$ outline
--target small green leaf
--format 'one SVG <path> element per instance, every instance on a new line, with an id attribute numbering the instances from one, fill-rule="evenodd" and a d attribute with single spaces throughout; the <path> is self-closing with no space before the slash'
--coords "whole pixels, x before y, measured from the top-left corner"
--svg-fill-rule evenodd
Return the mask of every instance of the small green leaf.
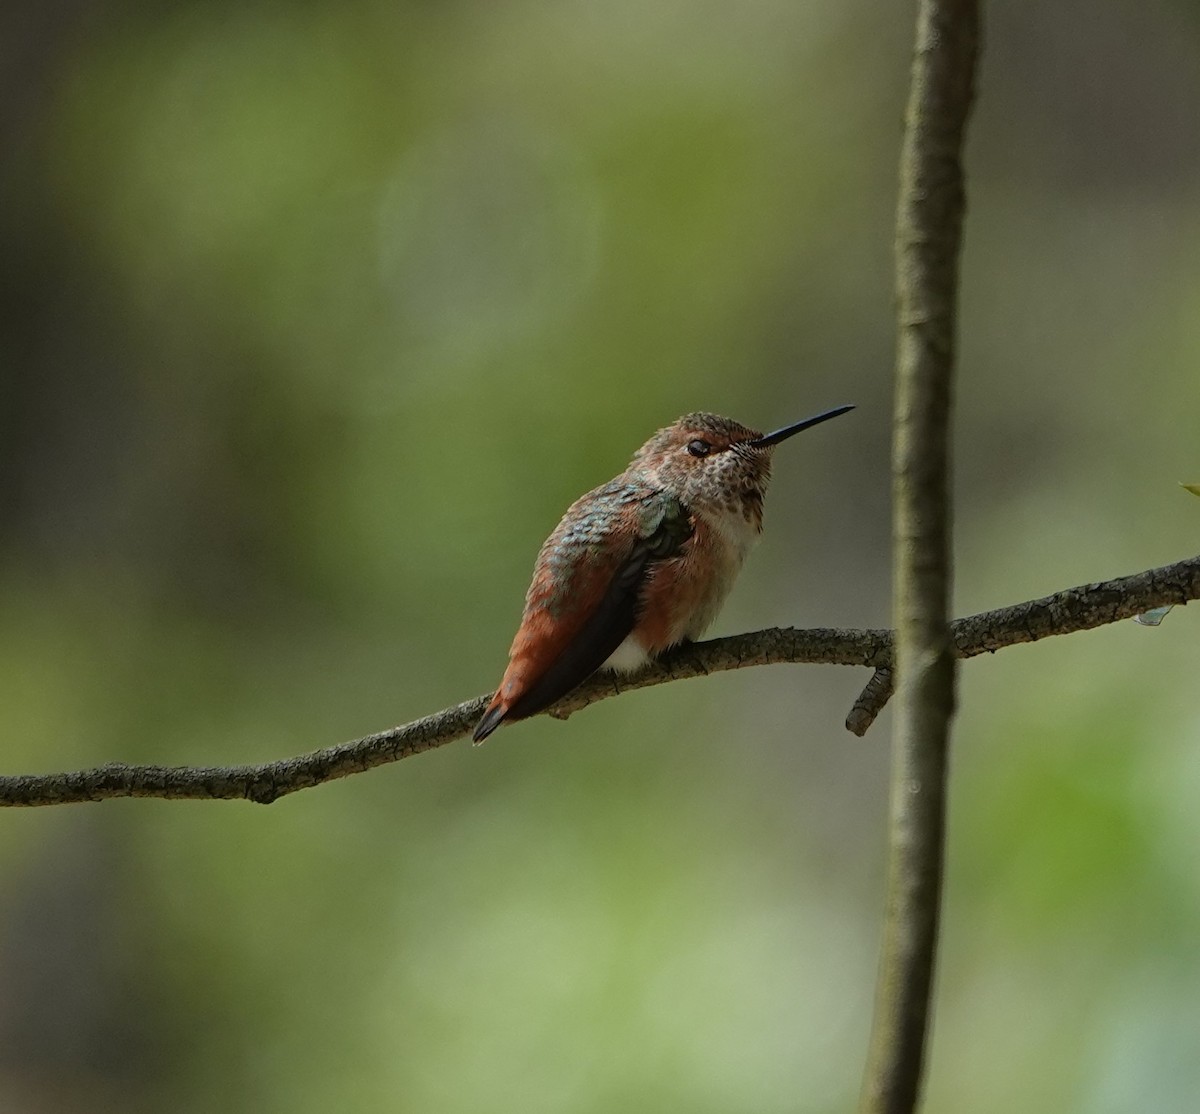
<path id="1" fill-rule="evenodd" d="M 1180 486 L 1195 495 L 1200 496 L 1200 484 L 1194 484 L 1182 483 Z"/>

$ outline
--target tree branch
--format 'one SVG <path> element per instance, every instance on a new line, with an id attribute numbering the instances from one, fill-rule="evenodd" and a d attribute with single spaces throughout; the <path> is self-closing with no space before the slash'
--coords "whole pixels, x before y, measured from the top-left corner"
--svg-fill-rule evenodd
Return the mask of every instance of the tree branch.
<path id="1" fill-rule="evenodd" d="M 265 804 L 297 791 L 362 772 L 450 743 L 469 734 L 491 695 L 487 694 L 402 726 L 300 756 L 262 764 L 222 767 L 173 767 L 115 764 L 64 773 L 0 777 L 0 807 L 59 805 L 128 797 L 171 799 L 243 799 Z M 961 619 L 952 626 L 954 654 L 963 659 L 1021 643 L 1102 626 L 1166 604 L 1182 604 L 1200 597 L 1200 555 L 1176 563 L 1123 578 L 1068 589 L 1051 596 Z M 888 669 L 894 660 L 892 631 L 774 628 L 686 646 L 633 676 L 598 674 L 549 711 L 559 719 L 619 693 L 726 670 L 781 663 L 836 664 Z"/>
<path id="2" fill-rule="evenodd" d="M 978 0 L 920 0 L 901 166 L 896 235 L 897 346 L 893 452 L 893 558 L 897 696 L 891 778 L 887 898 L 876 1005 L 860 1110 L 865 1114 L 911 1114 L 920 1095 L 938 938 L 950 732 L 955 706 L 956 672 L 948 610 L 952 577 L 950 482 L 951 419 L 957 324 L 958 271 L 965 200 L 961 155 L 973 94 L 979 35 Z M 869 701 L 891 687 L 891 672 L 873 677 Z"/>

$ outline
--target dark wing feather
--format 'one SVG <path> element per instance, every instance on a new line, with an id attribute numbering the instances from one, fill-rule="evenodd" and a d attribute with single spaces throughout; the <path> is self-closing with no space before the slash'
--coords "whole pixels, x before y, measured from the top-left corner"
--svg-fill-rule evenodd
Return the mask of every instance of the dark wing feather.
<path id="1" fill-rule="evenodd" d="M 561 654 L 509 709 L 505 718 L 518 719 L 534 715 L 567 694 L 600 667 L 632 631 L 636 622 L 640 591 L 651 561 L 651 551 L 645 543 L 638 543 L 626 561 L 615 574 L 599 604 Z"/>
<path id="2" fill-rule="evenodd" d="M 501 721 L 525 718 L 543 710 L 574 689 L 601 666 L 633 630 L 637 620 L 642 587 L 653 565 L 678 554 L 693 532 L 687 508 L 664 493 L 655 493 L 654 526 L 650 533 L 636 542 L 625 560 L 615 571 L 598 605 L 559 655 L 526 691 L 501 716 L 483 718 L 476 730 L 476 740 L 486 737 Z"/>

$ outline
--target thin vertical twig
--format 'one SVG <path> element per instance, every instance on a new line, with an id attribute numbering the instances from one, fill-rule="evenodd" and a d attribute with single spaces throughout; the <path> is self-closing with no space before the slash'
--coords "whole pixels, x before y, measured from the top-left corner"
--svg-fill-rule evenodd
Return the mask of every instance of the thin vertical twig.
<path id="1" fill-rule="evenodd" d="M 921 0 L 902 155 L 896 237 L 896 275 L 898 331 L 893 457 L 893 549 L 897 695 L 894 730 L 886 910 L 875 1017 L 861 1103 L 862 1114 L 906 1114 L 916 1109 L 920 1094 L 936 954 L 943 854 L 948 744 L 955 699 L 955 665 L 948 617 L 952 574 L 949 466 L 959 253 L 965 201 L 961 153 L 973 92 L 979 33 L 978 0 Z"/>

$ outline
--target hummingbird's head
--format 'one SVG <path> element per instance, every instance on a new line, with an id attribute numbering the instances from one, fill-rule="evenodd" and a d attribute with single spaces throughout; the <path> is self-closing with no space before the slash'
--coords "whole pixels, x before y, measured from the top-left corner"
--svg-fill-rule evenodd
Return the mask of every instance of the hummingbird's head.
<path id="1" fill-rule="evenodd" d="M 851 410 L 853 406 L 841 406 L 765 435 L 728 418 L 705 412 L 687 414 L 660 430 L 643 445 L 634 456 L 629 468 L 677 495 L 683 503 L 697 511 L 718 514 L 738 514 L 761 529 L 763 499 L 770 479 L 770 468 L 774 447 L 794 434 Z"/>

